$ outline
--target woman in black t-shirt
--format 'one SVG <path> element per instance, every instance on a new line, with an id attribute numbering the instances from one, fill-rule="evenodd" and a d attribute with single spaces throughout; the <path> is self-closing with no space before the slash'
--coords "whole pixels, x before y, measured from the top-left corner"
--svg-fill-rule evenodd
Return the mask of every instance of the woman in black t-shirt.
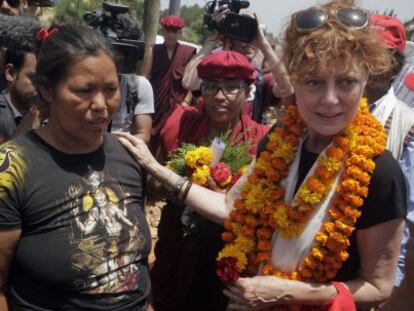
<path id="1" fill-rule="evenodd" d="M 293 305 L 295 310 L 324 310 L 334 305 L 345 310 L 365 309 L 379 304 L 389 297 L 392 288 L 406 212 L 404 179 L 398 165 L 385 148 L 386 138 L 384 130 L 369 112 L 366 100 L 361 98 L 369 75 L 381 74 L 391 66 L 390 57 L 385 48 L 369 27 L 369 13 L 344 1 L 333 1 L 319 8 L 311 8 L 295 13 L 286 32 L 284 58 L 294 89 L 295 104 L 288 107 L 282 126 L 269 132 L 256 161 L 226 196 L 195 186 L 158 164 L 151 155 L 143 142 L 125 134 L 120 134 L 120 141 L 148 171 L 163 183 L 172 187 L 179 198 L 205 216 L 225 226 L 223 237 L 227 244 L 219 254 L 217 272 L 229 286 L 225 293 L 231 300 L 229 307 L 233 310 L 284 310 Z M 225 101 L 219 89 L 215 101 L 221 104 Z"/>
<path id="2" fill-rule="evenodd" d="M 107 126 L 120 101 L 118 74 L 114 56 L 105 39 L 91 29 L 79 26 L 61 25 L 48 30 L 42 29 L 37 35 L 40 46 L 35 77 L 39 95 L 51 107 L 48 125 L 0 145 L 0 310 L 108 310 L 145 310 L 150 289 L 147 260 L 150 249 L 150 235 L 143 211 L 144 198 L 143 173 L 140 167 L 110 134 L 106 134 Z"/>

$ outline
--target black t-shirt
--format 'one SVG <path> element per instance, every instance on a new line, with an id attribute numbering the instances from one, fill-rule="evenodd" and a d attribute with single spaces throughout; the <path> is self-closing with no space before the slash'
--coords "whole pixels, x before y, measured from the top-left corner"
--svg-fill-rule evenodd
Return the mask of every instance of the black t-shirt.
<path id="1" fill-rule="evenodd" d="M 360 259 L 357 245 L 356 236 L 358 230 L 366 229 L 391 220 L 405 217 L 407 208 L 406 203 L 406 197 L 407 191 L 405 185 L 405 180 L 397 161 L 395 160 L 390 152 L 386 150 L 382 155 L 373 160 L 376 165 L 369 187 L 369 194 L 361 208 L 362 214 L 356 224 L 356 229 L 350 238 L 350 246 L 347 251 L 349 252 L 349 259 L 344 262 L 343 266 L 334 279 L 338 281 L 347 281 L 357 278 L 360 266 Z M 298 179 L 296 189 L 297 190 L 317 158 L 319 154 L 312 153 L 303 148 L 302 151 L 299 166 Z M 267 136 L 259 143 L 258 154 L 264 150 L 267 142 Z M 371 241 L 376 244 L 379 241 Z"/>
<path id="2" fill-rule="evenodd" d="M 93 153 L 73 155 L 62 153 L 49 145 L 32 131 L 1 146 L 0 151 L 0 229 L 21 228 L 22 232 L 12 263 L 9 280 L 9 301 L 20 310 L 143 310 L 150 290 L 147 262 L 151 239 L 143 211 L 144 192 L 143 185 L 144 177 L 141 169 L 120 144 L 110 135 L 105 136 L 103 145 Z"/>

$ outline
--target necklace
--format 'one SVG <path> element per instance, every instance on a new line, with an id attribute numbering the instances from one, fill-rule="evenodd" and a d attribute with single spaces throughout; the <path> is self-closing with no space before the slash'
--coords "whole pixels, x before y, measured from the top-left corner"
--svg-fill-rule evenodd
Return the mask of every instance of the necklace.
<path id="1" fill-rule="evenodd" d="M 355 224 L 361 213 L 360 209 L 368 195 L 368 187 L 375 165 L 373 159 L 384 151 L 386 142 L 386 134 L 380 123 L 369 113 L 367 99 L 361 99 L 359 107 L 352 123 L 334 137 L 331 144 L 318 158 L 316 168 L 300 186 L 292 203 L 288 204 L 284 201 L 285 191 L 280 182 L 288 176 L 289 167 L 298 155 L 298 147 L 306 128 L 299 116 L 296 106 L 289 106 L 281 128 L 277 128 L 271 133 L 265 150 L 261 152 L 253 171 L 244 185 L 239 199 L 235 201 L 229 220 L 225 222 L 226 231 L 221 235 L 226 244 L 219 254 L 217 273 L 225 283 L 232 283 L 241 275 L 252 276 L 256 275 L 260 266 L 262 275 L 272 275 L 288 279 L 324 282 L 334 278 L 344 262 L 349 256 L 347 249 L 350 244 L 349 239 L 355 228 Z M 335 191 L 327 211 L 329 216 L 315 236 L 315 244 L 298 268 L 289 273 L 282 272 L 270 263 L 272 246 L 271 240 L 274 232 L 288 239 L 294 239 L 300 236 L 315 210 L 331 191 Z M 338 186 L 332 189 L 339 174 Z"/>

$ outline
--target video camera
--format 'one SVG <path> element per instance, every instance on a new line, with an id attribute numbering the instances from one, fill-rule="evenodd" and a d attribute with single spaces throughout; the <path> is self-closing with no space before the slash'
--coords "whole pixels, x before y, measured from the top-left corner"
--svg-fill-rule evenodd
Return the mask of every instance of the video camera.
<path id="1" fill-rule="evenodd" d="M 206 14 L 204 16 L 204 21 L 210 31 L 214 30 L 218 30 L 218 32 L 228 38 L 245 42 L 251 42 L 256 38 L 257 32 L 257 20 L 249 16 L 239 14 L 240 10 L 243 9 L 248 8 L 250 5 L 249 1 L 239 0 L 215 0 L 207 3 L 205 7 Z M 214 10 L 217 5 L 219 7 L 223 5 L 227 5 L 230 11 L 221 22 L 217 23 L 213 17 Z"/>
<path id="2" fill-rule="evenodd" d="M 107 2 L 103 2 L 103 10 L 86 12 L 83 17 L 84 21 L 90 26 L 101 33 L 105 38 L 109 39 L 110 43 L 115 49 L 119 53 L 120 73 L 125 74 L 136 72 L 136 65 L 138 61 L 143 59 L 145 49 L 141 31 L 132 18 L 127 15 L 129 12 L 129 7 L 119 3 Z"/>

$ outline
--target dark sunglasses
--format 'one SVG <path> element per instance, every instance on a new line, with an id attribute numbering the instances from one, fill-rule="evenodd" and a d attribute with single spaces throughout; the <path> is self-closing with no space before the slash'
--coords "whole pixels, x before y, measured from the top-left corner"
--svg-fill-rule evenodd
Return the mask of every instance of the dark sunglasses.
<path id="1" fill-rule="evenodd" d="M 300 32 L 311 32 L 323 26 L 327 23 L 329 14 L 335 17 L 339 24 L 346 28 L 355 29 L 362 29 L 368 26 L 369 22 L 369 15 L 368 11 L 360 8 L 354 7 L 348 8 L 342 8 L 332 11 L 328 13 L 322 9 L 314 8 L 310 8 L 306 10 L 300 11 L 296 13 L 292 16 L 296 29 Z"/>
<path id="2" fill-rule="evenodd" d="M 10 7 L 17 8 L 20 6 L 20 0 L 0 0 L 0 7 L 3 3 L 3 1 L 6 1 Z"/>

